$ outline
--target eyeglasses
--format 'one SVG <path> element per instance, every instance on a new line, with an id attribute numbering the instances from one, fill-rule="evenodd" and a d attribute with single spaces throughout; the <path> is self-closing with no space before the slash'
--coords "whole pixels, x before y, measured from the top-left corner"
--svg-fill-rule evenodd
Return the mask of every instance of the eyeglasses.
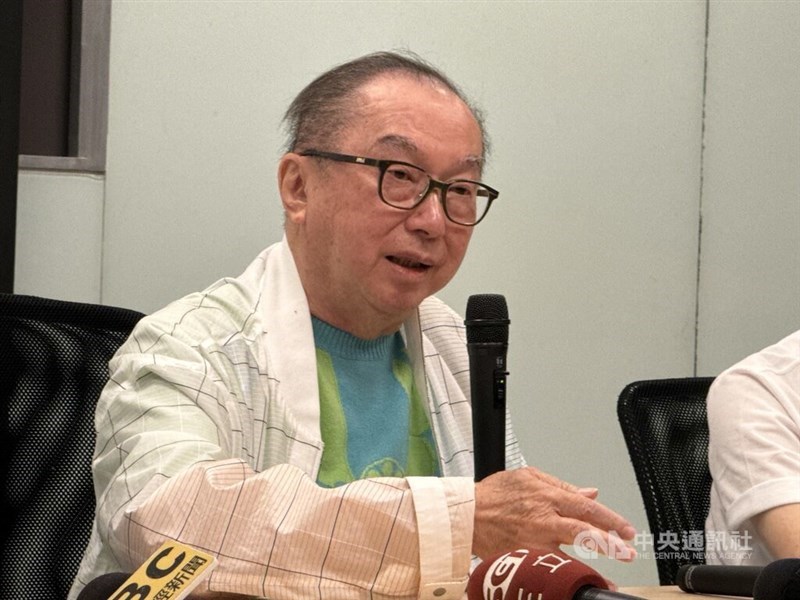
<path id="1" fill-rule="evenodd" d="M 466 226 L 476 226 L 486 215 L 492 203 L 499 195 L 498 191 L 480 182 L 463 179 L 442 182 L 434 179 L 421 168 L 411 164 L 399 161 L 384 160 L 313 150 L 300 152 L 301 156 L 315 157 L 334 161 L 378 167 L 379 171 L 378 191 L 380 199 L 389 206 L 404 210 L 412 210 L 424 201 L 430 192 L 435 189 L 440 190 L 440 199 L 446 217 L 452 222 Z"/>

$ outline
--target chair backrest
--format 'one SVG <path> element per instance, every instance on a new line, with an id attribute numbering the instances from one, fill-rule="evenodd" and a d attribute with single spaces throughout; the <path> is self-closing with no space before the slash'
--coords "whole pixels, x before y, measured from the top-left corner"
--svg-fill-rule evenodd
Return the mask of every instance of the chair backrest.
<path id="1" fill-rule="evenodd" d="M 127 309 L 54 300 L 31 296 L 0 294 L 0 400 L 3 412 L 2 489 L 2 556 L 0 564 L 0 599 L 64 600 L 75 576 L 91 530 L 95 504 L 91 465 L 95 439 L 94 412 L 96 401 L 108 378 L 108 361 L 143 314 Z"/>
<path id="2" fill-rule="evenodd" d="M 708 513 L 711 482 L 707 454 L 709 436 L 706 409 L 706 396 L 713 377 L 689 378 L 639 381 L 627 385 L 619 396 L 617 410 L 620 424 L 634 469 L 653 539 L 653 550 L 661 585 L 674 585 L 677 571 L 682 564 L 704 564 L 705 519 Z"/>

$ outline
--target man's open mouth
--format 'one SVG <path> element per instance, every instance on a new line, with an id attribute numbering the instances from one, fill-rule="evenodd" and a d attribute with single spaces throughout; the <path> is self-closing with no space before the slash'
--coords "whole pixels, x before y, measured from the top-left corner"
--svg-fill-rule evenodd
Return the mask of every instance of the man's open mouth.
<path id="1" fill-rule="evenodd" d="M 400 266 L 411 269 L 420 270 L 424 270 L 429 269 L 431 265 L 423 263 L 407 258 L 395 256 L 387 256 L 388 260 Z"/>

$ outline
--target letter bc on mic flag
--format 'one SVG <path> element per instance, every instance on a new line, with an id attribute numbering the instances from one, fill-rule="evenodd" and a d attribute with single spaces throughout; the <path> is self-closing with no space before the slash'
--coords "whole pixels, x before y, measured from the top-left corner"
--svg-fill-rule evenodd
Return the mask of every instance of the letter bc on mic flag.
<path id="1" fill-rule="evenodd" d="M 180 600 L 186 598 L 195 586 L 208 576 L 217 562 L 214 556 L 178 542 L 168 540 L 142 565 L 122 583 L 120 587 L 109 596 L 109 600 Z"/>

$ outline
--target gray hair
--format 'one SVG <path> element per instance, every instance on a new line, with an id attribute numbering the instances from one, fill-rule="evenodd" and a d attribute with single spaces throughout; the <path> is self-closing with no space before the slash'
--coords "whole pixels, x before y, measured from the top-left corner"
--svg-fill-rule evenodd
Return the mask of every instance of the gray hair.
<path id="1" fill-rule="evenodd" d="M 304 88 L 295 98 L 284 115 L 283 122 L 288 134 L 285 151 L 305 150 L 318 146 L 327 151 L 335 135 L 343 130 L 355 115 L 351 100 L 363 85 L 381 75 L 392 73 L 408 74 L 443 85 L 467 105 L 478 123 L 481 133 L 484 157 L 488 152 L 489 142 L 481 111 L 470 102 L 458 86 L 439 70 L 412 52 L 378 52 L 361 57 L 340 65 L 322 74 Z"/>

